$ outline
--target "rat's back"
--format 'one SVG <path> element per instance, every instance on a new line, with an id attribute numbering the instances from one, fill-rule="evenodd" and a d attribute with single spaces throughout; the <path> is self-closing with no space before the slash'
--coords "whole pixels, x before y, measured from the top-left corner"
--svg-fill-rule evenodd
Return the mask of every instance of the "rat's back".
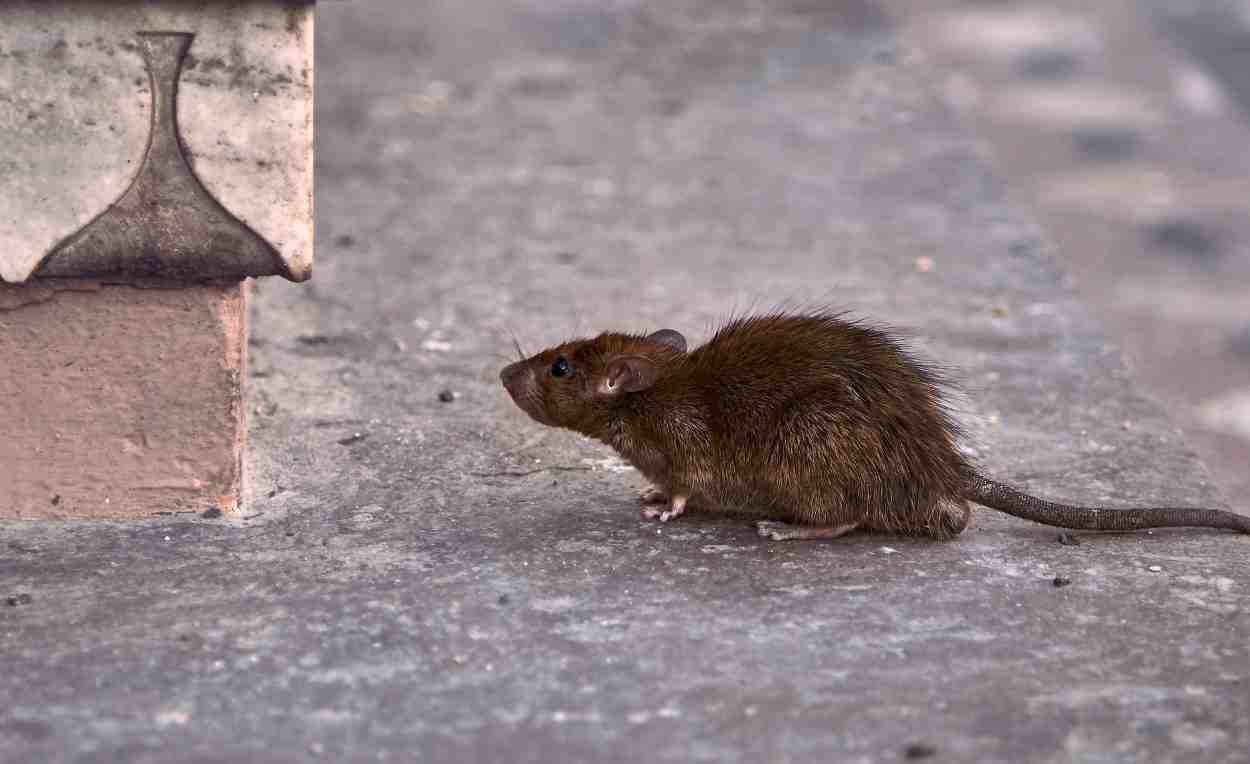
<path id="1" fill-rule="evenodd" d="M 716 462 L 727 467 L 714 481 L 739 493 L 748 482 L 767 495 L 755 497 L 781 509 L 802 522 L 820 524 L 859 523 L 870 527 L 947 535 L 936 527 L 943 506 L 960 495 L 967 468 L 954 443 L 958 431 L 942 406 L 940 378 L 929 368 L 910 357 L 888 332 L 829 313 L 777 313 L 731 320 L 688 356 L 682 383 L 694 389 L 709 408 Z"/>
<path id="2" fill-rule="evenodd" d="M 715 387 L 713 397 L 739 403 L 743 413 L 793 404 L 809 404 L 820 407 L 837 406 L 859 408 L 866 414 L 890 414 L 889 408 L 913 409 L 924 420 L 941 411 L 942 381 L 932 369 L 910 357 L 889 332 L 847 319 L 836 313 L 806 314 L 778 313 L 734 319 L 722 326 L 707 343 L 688 354 L 686 383 Z"/>

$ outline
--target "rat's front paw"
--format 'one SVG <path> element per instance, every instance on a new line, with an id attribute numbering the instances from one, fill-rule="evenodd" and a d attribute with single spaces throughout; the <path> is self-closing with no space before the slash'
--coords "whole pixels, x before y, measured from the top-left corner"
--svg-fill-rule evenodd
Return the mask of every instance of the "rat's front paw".
<path id="1" fill-rule="evenodd" d="M 687 496 L 675 495 L 666 507 L 643 507 L 642 512 L 643 516 L 648 519 L 657 519 L 662 522 L 666 522 L 679 516 L 684 512 L 687 500 Z"/>

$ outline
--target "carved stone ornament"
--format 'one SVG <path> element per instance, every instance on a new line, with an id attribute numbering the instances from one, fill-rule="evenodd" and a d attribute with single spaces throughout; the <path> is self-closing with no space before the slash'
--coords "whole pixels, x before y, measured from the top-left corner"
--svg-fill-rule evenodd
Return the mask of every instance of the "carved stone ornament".
<path id="1" fill-rule="evenodd" d="M 295 282 L 309 279 L 313 258 L 313 55 L 314 7 L 310 0 L 234 0 L 228 3 L 189 3 L 184 0 L 118 0 L 86 3 L 67 0 L 0 0 L 0 282 L 19 283 L 47 278 L 85 278 L 117 282 L 163 280 L 195 284 L 278 274 Z"/>
<path id="2" fill-rule="evenodd" d="M 179 139 L 177 119 L 178 80 L 184 57 L 195 35 L 176 32 L 140 32 L 138 40 L 152 86 L 151 130 L 140 168 L 130 187 L 113 205 L 47 255 L 36 271 L 36 277 L 107 277 L 122 274 L 130 276 L 192 280 L 270 275 L 292 276 L 274 248 L 236 218 L 206 191 L 185 158 Z"/>

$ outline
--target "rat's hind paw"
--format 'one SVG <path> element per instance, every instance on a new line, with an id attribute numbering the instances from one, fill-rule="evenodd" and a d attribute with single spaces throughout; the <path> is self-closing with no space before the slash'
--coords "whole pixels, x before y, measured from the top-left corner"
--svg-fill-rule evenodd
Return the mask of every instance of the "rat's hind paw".
<path id="1" fill-rule="evenodd" d="M 665 505 L 669 503 L 669 496 L 659 488 L 652 486 L 640 490 L 638 495 L 641 503 L 645 505 Z"/>
<path id="2" fill-rule="evenodd" d="M 645 507 L 641 510 L 643 516 L 648 519 L 657 519 L 662 522 L 666 522 L 679 516 L 684 512 L 687 500 L 687 496 L 681 495 L 675 495 L 667 506 Z"/>
<path id="3" fill-rule="evenodd" d="M 756 524 L 758 535 L 775 541 L 837 538 L 855 529 L 858 524 L 852 524 L 837 526 L 804 526 L 772 521 L 758 521 Z"/>
<path id="4" fill-rule="evenodd" d="M 786 534 L 796 527 L 786 523 L 771 521 L 758 521 L 756 524 L 758 534 L 762 537 L 778 541 L 792 538 Z"/>

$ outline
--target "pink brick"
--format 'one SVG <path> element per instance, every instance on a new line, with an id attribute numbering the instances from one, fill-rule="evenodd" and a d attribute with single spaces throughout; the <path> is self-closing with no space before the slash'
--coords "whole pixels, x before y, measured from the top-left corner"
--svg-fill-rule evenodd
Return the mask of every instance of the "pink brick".
<path id="1" fill-rule="evenodd" d="M 245 376 L 245 293 L 241 283 L 225 286 L 148 287 L 117 285 L 79 280 L 41 280 L 28 285 L 0 285 L 0 518 L 70 518 L 135 517 L 157 513 L 236 509 L 240 493 L 244 415 L 241 386 Z"/>

